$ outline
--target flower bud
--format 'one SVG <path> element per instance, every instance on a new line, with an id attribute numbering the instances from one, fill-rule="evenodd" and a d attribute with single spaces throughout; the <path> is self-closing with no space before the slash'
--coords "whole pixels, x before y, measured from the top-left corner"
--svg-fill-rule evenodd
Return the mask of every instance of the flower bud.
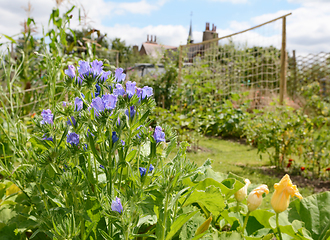
<path id="1" fill-rule="evenodd" d="M 296 186 L 292 184 L 291 180 L 288 174 L 286 174 L 281 180 L 280 182 L 275 184 L 274 186 L 275 190 L 271 199 L 271 204 L 273 208 L 276 213 L 280 213 L 286 210 L 288 206 L 290 201 L 290 197 L 296 196 L 300 199 L 302 199 L 303 198 L 299 192 Z"/>
<path id="2" fill-rule="evenodd" d="M 245 186 L 244 186 L 240 189 L 234 194 L 236 200 L 240 202 L 241 202 L 245 199 L 247 195 L 247 192 L 248 186 L 252 183 L 248 180 L 250 179 L 245 179 L 245 184 L 246 182 Z"/>
<path id="3" fill-rule="evenodd" d="M 264 185 L 264 184 L 251 191 L 251 192 L 249 195 L 247 200 L 247 204 L 249 212 L 251 212 L 255 210 L 261 205 L 263 197 L 261 196 L 265 193 L 268 194 L 269 192 L 267 185 Z"/>

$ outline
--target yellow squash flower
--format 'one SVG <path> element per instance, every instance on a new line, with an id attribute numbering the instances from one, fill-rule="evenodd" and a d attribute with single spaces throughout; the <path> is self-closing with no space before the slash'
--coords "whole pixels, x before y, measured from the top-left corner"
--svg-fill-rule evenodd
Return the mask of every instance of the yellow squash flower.
<path id="1" fill-rule="evenodd" d="M 249 212 L 251 212 L 255 210 L 261 205 L 263 197 L 261 196 L 265 193 L 267 194 L 269 193 L 269 189 L 268 189 L 267 185 L 263 184 L 252 191 L 250 193 L 247 200 L 247 204 Z"/>
<path id="2" fill-rule="evenodd" d="M 275 191 L 273 194 L 271 201 L 271 204 L 273 208 L 276 213 L 280 213 L 286 210 L 289 204 L 290 200 L 290 195 L 291 197 L 295 196 L 301 199 L 303 198 L 299 192 L 296 186 L 292 184 L 291 180 L 288 174 L 286 174 L 281 180 L 280 182 L 274 185 Z"/>
<path id="3" fill-rule="evenodd" d="M 238 190 L 234 195 L 236 200 L 240 202 L 241 202 L 245 199 L 247 195 L 247 192 L 248 186 L 252 183 L 248 180 L 250 179 L 245 179 L 245 186 Z"/>

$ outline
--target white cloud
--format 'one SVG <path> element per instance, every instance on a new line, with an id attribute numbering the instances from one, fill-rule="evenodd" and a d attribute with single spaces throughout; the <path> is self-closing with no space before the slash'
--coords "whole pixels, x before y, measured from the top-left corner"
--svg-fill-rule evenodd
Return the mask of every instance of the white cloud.
<path id="1" fill-rule="evenodd" d="M 229 2 L 235 4 L 243 3 L 247 3 L 249 1 L 247 0 L 211 0 L 209 1 L 216 2 Z"/>
<path id="2" fill-rule="evenodd" d="M 101 30 L 108 33 L 108 37 L 111 39 L 118 37 L 126 41 L 126 44 L 131 45 L 140 45 L 147 40 L 147 35 L 157 36 L 157 43 L 172 46 L 178 46 L 181 44 L 186 44 L 188 34 L 188 30 L 186 27 L 179 25 L 163 25 L 153 26 L 151 25 L 141 28 L 134 27 L 127 25 L 116 24 L 115 26 L 111 27 L 103 27 Z M 196 32 L 193 32 L 194 36 L 198 36 Z"/>
<path id="3" fill-rule="evenodd" d="M 140 28 L 127 25 L 119 24 L 109 27 L 103 25 L 102 22 L 105 18 L 114 18 L 119 14 L 149 14 L 153 11 L 157 11 L 169 0 L 160 0 L 156 1 L 140 0 L 136 2 L 124 2 L 116 3 L 103 0 L 84 0 L 67 0 L 61 7 L 61 14 L 73 4 L 80 6 L 84 6 L 88 16 L 89 26 L 99 29 L 111 39 L 118 37 L 125 41 L 130 45 L 139 45 L 146 40 L 146 34 L 157 36 L 157 42 L 167 45 L 176 46 L 186 43 L 188 34 L 188 26 L 176 25 L 163 25 L 153 26 L 151 25 Z M 330 52 L 330 46 L 329 42 L 330 36 L 330 1 L 322 0 L 287 0 L 291 2 L 295 1 L 302 4 L 299 8 L 286 11 L 280 11 L 268 14 L 264 14 L 253 18 L 248 21 L 231 21 L 226 29 L 217 28 L 220 37 L 228 35 L 262 23 L 286 14 L 292 11 L 292 15 L 287 17 L 287 47 L 289 51 L 296 50 L 297 54 L 316 53 L 320 51 Z M 20 23 L 26 19 L 26 14 L 23 8 L 27 6 L 27 0 L 12 0 L 6 1 L 2 0 L 0 8 L 0 32 L 11 36 L 18 33 L 22 30 Z M 257 43 L 262 45 L 272 44 L 276 46 L 280 45 L 281 20 L 275 23 L 236 37 L 240 43 L 244 42 Z M 43 25 L 47 29 L 49 16 L 55 4 L 55 0 L 31 0 L 33 10 L 31 15 L 35 20 L 37 24 L 40 37 Z M 73 29 L 80 28 L 78 20 L 78 8 L 72 12 L 73 16 L 71 26 Z M 193 38 L 195 43 L 202 41 L 202 32 L 194 31 Z M 249 2 L 246 0 L 217 0 L 220 1 L 229 1 L 233 3 L 244 2 Z M 7 41 L 2 37 L 1 42 Z"/>
<path id="4" fill-rule="evenodd" d="M 286 18 L 287 25 L 286 29 L 287 33 L 287 47 L 289 51 L 296 50 L 297 54 L 305 55 L 309 53 L 316 53 L 321 51 L 330 52 L 330 46 L 329 42 L 330 36 L 330 25 L 328 24 L 330 21 L 330 1 L 306 1 L 301 0 L 300 2 L 303 2 L 302 6 L 291 11 L 279 11 L 275 13 L 262 15 L 252 19 L 252 21 L 256 24 L 281 16 L 289 12 L 293 13 Z M 281 22 L 275 26 L 281 29 Z"/>

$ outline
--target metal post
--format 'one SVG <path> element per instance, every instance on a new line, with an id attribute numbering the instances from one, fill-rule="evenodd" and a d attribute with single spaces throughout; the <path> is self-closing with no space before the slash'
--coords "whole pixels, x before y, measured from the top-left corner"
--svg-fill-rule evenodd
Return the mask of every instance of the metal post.
<path id="1" fill-rule="evenodd" d="M 286 17 L 283 17 L 282 20 L 282 38 L 281 57 L 281 67 L 280 86 L 280 104 L 283 105 L 284 95 L 285 95 L 286 77 Z"/>

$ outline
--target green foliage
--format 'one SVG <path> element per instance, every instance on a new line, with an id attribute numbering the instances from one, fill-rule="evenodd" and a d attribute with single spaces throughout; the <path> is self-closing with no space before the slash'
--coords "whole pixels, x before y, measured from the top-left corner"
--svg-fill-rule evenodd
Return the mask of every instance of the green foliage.
<path id="1" fill-rule="evenodd" d="M 319 194 L 310 196 L 301 200 L 301 201 L 296 200 L 290 203 L 290 209 L 288 212 L 288 218 L 291 222 L 294 220 L 298 220 L 304 223 L 305 231 L 307 230 L 309 232 L 311 239 L 328 239 L 330 236 L 330 211 L 328 207 L 330 203 L 330 192 L 325 192 Z"/>

